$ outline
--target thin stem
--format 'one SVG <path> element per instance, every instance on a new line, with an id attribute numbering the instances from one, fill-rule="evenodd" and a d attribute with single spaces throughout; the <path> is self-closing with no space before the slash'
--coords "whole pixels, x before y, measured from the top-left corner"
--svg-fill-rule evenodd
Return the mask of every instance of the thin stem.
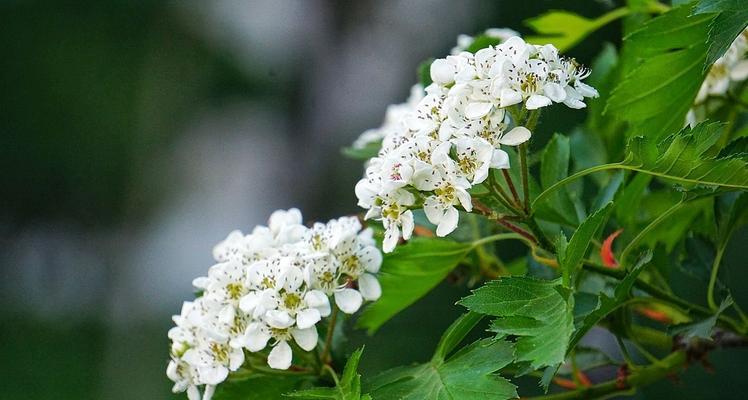
<path id="1" fill-rule="evenodd" d="M 473 242 L 471 246 L 476 247 L 492 242 L 496 241 L 514 239 L 526 241 L 527 239 L 523 236 L 516 233 L 501 233 L 482 238 Z"/>
<path id="2" fill-rule="evenodd" d="M 719 307 L 716 303 L 714 297 L 714 291 L 722 258 L 725 250 L 727 241 L 725 241 L 718 248 L 713 262 L 708 286 L 707 293 L 707 301 L 710 309 L 714 311 L 718 310 Z"/>
<path id="3" fill-rule="evenodd" d="M 614 394 L 620 394 L 628 392 L 632 389 L 649 385 L 658 381 L 680 370 L 687 362 L 686 351 L 677 351 L 672 353 L 660 361 L 634 370 L 626 378 L 611 380 L 588 387 L 584 387 L 574 390 L 561 393 L 539 396 L 527 398 L 526 400 L 561 400 L 607 398 Z"/>
<path id="4" fill-rule="evenodd" d="M 522 205 L 520 198 L 516 189 L 514 185 L 511 177 L 507 169 L 502 169 L 502 173 L 507 185 L 511 192 L 513 197 L 514 202 L 517 207 L 521 209 L 522 208 L 521 203 Z"/>
<path id="5" fill-rule="evenodd" d="M 519 214 L 521 210 L 518 205 L 513 203 L 510 197 L 498 183 L 492 170 L 489 174 L 488 185 L 489 188 L 500 202 L 509 210 L 513 211 Z"/>
<path id="6" fill-rule="evenodd" d="M 625 265 L 628 255 L 650 231 L 656 227 L 673 213 L 677 211 L 688 202 L 681 200 L 656 218 L 637 234 L 637 235 L 623 250 L 620 257 L 620 262 Z"/>
<path id="7" fill-rule="evenodd" d="M 526 142 L 519 145 L 520 165 L 522 183 L 523 193 L 523 198 L 524 202 L 523 205 L 525 214 L 529 214 L 530 207 L 529 192 L 529 169 L 527 161 L 528 146 Z"/>
<path id="8" fill-rule="evenodd" d="M 325 371 L 329 373 L 329 375 L 333 378 L 336 387 L 339 387 L 340 385 L 339 379 L 336 372 L 335 371 L 331 366 L 327 364 L 323 364 L 322 369 L 322 371 Z"/>
<path id="9" fill-rule="evenodd" d="M 323 369 L 330 364 L 330 353 L 333 336 L 338 312 L 337 306 L 333 303 L 332 312 L 328 325 L 327 333 L 325 342 L 322 353 L 320 358 L 323 365 Z"/>
<path id="10" fill-rule="evenodd" d="M 538 203 L 563 186 L 575 180 L 590 174 L 601 171 L 608 170 L 618 169 L 634 171 L 650 175 L 657 177 L 690 184 L 699 184 L 713 186 L 717 186 L 725 188 L 747 190 L 748 186 L 740 184 L 730 184 L 719 182 L 704 181 L 697 179 L 679 177 L 644 169 L 639 166 L 628 165 L 621 162 L 618 163 L 603 164 L 580 171 L 565 178 L 557 182 L 549 187 L 537 196 L 532 203 L 533 210 Z"/>

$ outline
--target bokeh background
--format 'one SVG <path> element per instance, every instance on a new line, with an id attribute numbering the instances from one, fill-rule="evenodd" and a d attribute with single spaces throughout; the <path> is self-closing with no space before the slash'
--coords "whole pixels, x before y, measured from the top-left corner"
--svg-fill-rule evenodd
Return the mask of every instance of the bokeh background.
<path id="1" fill-rule="evenodd" d="M 566 8 L 592 17 L 613 7 L 613 2 L 584 0 L 574 1 L 381 0 L 361 1 L 283 0 L 145 1 L 8 1 L 0 5 L 0 294 L 0 399 L 173 399 L 166 376 L 169 319 L 192 294 L 190 281 L 211 266 L 210 249 L 233 228 L 249 230 L 278 208 L 300 207 L 309 221 L 358 212 L 352 188 L 362 171 L 361 163 L 343 158 L 338 151 L 366 129 L 380 125 L 386 105 L 403 101 L 416 78 L 415 69 L 422 59 L 446 54 L 459 34 L 506 26 L 526 33 L 521 21 L 550 8 Z M 364 372 L 428 357 L 438 335 L 460 311 L 453 303 L 466 289 L 447 283 L 388 324 L 373 339 L 354 331 L 349 346 L 368 343 L 362 366 Z M 643 393 L 642 398 L 739 398 L 735 393 L 745 392 L 745 351 L 715 353 L 715 376 L 695 366 L 677 385 L 667 381 Z M 587 64 L 606 41 L 618 43 L 621 27 L 613 25 L 594 35 L 571 52 Z M 566 111 L 548 114 L 543 134 L 570 127 L 584 116 Z M 732 250 L 727 269 L 743 266 L 745 260 Z M 746 244 L 745 233 L 734 240 Z"/>

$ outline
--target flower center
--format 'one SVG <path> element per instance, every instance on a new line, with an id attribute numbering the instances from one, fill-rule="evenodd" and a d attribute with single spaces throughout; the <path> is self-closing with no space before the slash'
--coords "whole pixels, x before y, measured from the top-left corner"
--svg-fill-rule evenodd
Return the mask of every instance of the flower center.
<path id="1" fill-rule="evenodd" d="M 456 198 L 455 193 L 455 188 L 451 185 L 445 185 L 434 190 L 434 192 L 444 203 L 448 204 L 452 204 Z"/>
<path id="2" fill-rule="evenodd" d="M 347 274 L 353 277 L 357 277 L 361 272 L 361 267 L 359 258 L 355 255 L 351 255 L 345 259 L 342 263 L 343 271 Z"/>
<path id="3" fill-rule="evenodd" d="M 272 277 L 266 276 L 264 276 L 262 280 L 260 285 L 265 289 L 270 289 L 275 287 L 275 281 Z"/>
<path id="4" fill-rule="evenodd" d="M 230 299 L 236 300 L 240 298 L 242 294 L 243 290 L 243 285 L 240 283 L 233 282 L 226 285 L 226 291 Z"/>
<path id="5" fill-rule="evenodd" d="M 288 292 L 283 294 L 283 303 L 285 307 L 290 310 L 294 310 L 298 308 L 301 302 L 301 297 L 295 292 Z"/>
<path id="6" fill-rule="evenodd" d="M 228 346 L 213 342 L 210 345 L 210 350 L 212 353 L 215 360 L 219 362 L 224 363 L 229 360 L 229 351 Z"/>

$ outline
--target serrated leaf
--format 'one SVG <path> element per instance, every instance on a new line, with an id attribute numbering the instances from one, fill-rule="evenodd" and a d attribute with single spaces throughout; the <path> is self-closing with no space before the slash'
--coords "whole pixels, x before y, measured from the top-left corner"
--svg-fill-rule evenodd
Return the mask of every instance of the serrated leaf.
<path id="1" fill-rule="evenodd" d="M 623 164 L 634 167 L 635 170 L 666 179 L 672 180 L 685 185 L 702 185 L 738 189 L 748 189 L 748 163 L 737 157 L 726 157 L 718 158 L 710 157 L 706 153 L 717 141 L 722 132 L 721 125 L 716 123 L 702 123 L 693 128 L 686 127 L 654 146 L 652 140 L 644 137 L 636 137 L 631 140 L 627 151 L 628 155 Z"/>
<path id="2" fill-rule="evenodd" d="M 487 398 L 500 400 L 517 398 L 516 387 L 504 378 L 493 373 L 512 362 L 513 356 L 512 344 L 502 340 L 484 339 L 475 342 L 459 351 L 442 363 L 434 360 L 428 363 L 412 366 L 395 368 L 376 376 L 368 386 L 373 399 L 428 400 L 482 400 Z"/>
<path id="3" fill-rule="evenodd" d="M 588 331 L 627 300 L 630 294 L 632 288 L 636 280 L 646 264 L 650 262 L 652 258 L 652 253 L 647 251 L 639 260 L 618 285 L 615 290 L 613 298 L 603 294 L 600 295 L 599 306 L 591 313 L 585 317 L 582 324 L 574 333 L 570 341 L 569 350 L 573 349 L 574 347 Z"/>
<path id="4" fill-rule="evenodd" d="M 468 312 L 460 317 L 451 324 L 444 333 L 438 344 L 433 356 L 435 360 L 444 360 L 447 356 L 483 318 L 483 315 L 472 312 Z"/>
<path id="5" fill-rule="evenodd" d="M 711 339 L 711 332 L 715 325 L 720 314 L 731 305 L 734 303 L 731 297 L 727 297 L 721 304 L 719 308 L 715 314 L 703 320 L 689 323 L 672 326 L 668 330 L 669 335 L 679 335 L 686 339 L 695 338 Z"/>
<path id="6" fill-rule="evenodd" d="M 605 112 L 629 123 L 633 129 L 629 130 L 633 135 L 644 134 L 655 140 L 682 127 L 687 113 L 691 106 L 705 76 L 706 54 L 709 44 L 702 39 L 707 36 L 713 15 L 691 15 L 692 5 L 685 5 L 671 10 L 643 24 L 641 28 L 625 38 L 624 43 L 621 71 L 623 78 L 613 91 L 608 101 Z"/>
<path id="7" fill-rule="evenodd" d="M 605 224 L 608 216 L 612 208 L 612 203 L 608 203 L 606 206 L 598 210 L 581 223 L 579 227 L 572 236 L 562 254 L 559 249 L 559 259 L 558 259 L 564 282 L 564 286 L 571 287 L 574 280 L 592 240 Z"/>
<path id="8" fill-rule="evenodd" d="M 365 309 L 357 322 L 358 327 L 366 328 L 371 334 L 383 324 L 399 312 L 421 298 L 446 277 L 448 273 L 456 267 L 472 248 L 471 243 L 460 243 L 444 239 L 430 238 L 414 238 L 405 245 L 398 246 L 394 252 L 385 255 L 382 268 L 379 274 L 379 280 L 382 287 L 382 297 Z"/>
<path id="9" fill-rule="evenodd" d="M 360 400 L 365 399 L 367 395 L 361 395 L 361 376 L 357 372 L 358 365 L 364 348 L 362 348 L 355 351 L 349 358 L 339 381 L 339 385 L 333 388 L 325 387 L 319 387 L 297 391 L 285 394 L 286 397 L 306 399 L 354 400 Z"/>
<path id="10" fill-rule="evenodd" d="M 492 281 L 474 291 L 473 294 L 462 299 L 457 303 L 475 312 L 497 317 L 491 325 L 491 330 L 497 333 L 499 337 L 517 336 L 515 347 L 516 360 L 530 362 L 533 369 L 560 364 L 564 359 L 568 343 L 573 327 L 573 297 L 564 292 L 558 280 L 551 281 L 539 280 L 527 277 L 511 277 Z"/>
<path id="11" fill-rule="evenodd" d="M 744 0 L 700 0 L 697 4 L 694 10 L 694 14 L 714 13 L 718 14 L 712 23 L 709 32 L 710 43 L 707 60 L 707 66 L 711 65 L 715 61 L 725 53 L 734 39 L 745 29 L 748 22 L 748 7 Z"/>

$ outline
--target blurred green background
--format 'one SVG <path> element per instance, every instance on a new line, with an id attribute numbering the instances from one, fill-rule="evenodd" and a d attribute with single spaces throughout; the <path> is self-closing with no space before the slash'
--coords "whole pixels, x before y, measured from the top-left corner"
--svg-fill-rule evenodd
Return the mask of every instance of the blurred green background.
<path id="1" fill-rule="evenodd" d="M 0 4 L 0 162 L 3 179 L 0 192 L 0 399 L 174 399 L 165 375 L 170 317 L 191 294 L 191 280 L 211 266 L 210 249 L 233 228 L 249 230 L 278 208 L 300 207 L 309 221 L 358 212 L 352 189 L 362 170 L 360 163 L 342 158 L 338 149 L 381 122 L 386 105 L 405 100 L 420 60 L 448 53 L 458 33 L 475 33 L 489 27 L 509 27 L 526 32 L 520 21 L 548 9 L 570 9 L 591 17 L 616 5 L 605 1 L 462 1 L 436 0 L 364 1 L 280 0 L 44 2 L 16 0 Z M 362 365 L 363 373 L 428 357 L 441 332 L 460 311 L 453 302 L 467 291 L 463 286 L 446 283 L 384 327 L 373 339 L 352 331 L 348 348 L 367 343 Z M 736 350 L 714 354 L 715 375 L 695 366 L 676 384 L 666 381 L 644 392 L 640 398 L 742 398 L 748 384 L 742 377 L 748 352 Z M 735 237 L 724 268 L 738 300 L 746 300 L 744 263 L 739 253 L 748 236 L 744 231 Z M 605 42 L 620 43 L 620 26 L 610 25 L 570 52 L 588 65 Z M 544 116 L 538 143 L 554 131 L 566 132 L 585 115 L 555 109 Z"/>

